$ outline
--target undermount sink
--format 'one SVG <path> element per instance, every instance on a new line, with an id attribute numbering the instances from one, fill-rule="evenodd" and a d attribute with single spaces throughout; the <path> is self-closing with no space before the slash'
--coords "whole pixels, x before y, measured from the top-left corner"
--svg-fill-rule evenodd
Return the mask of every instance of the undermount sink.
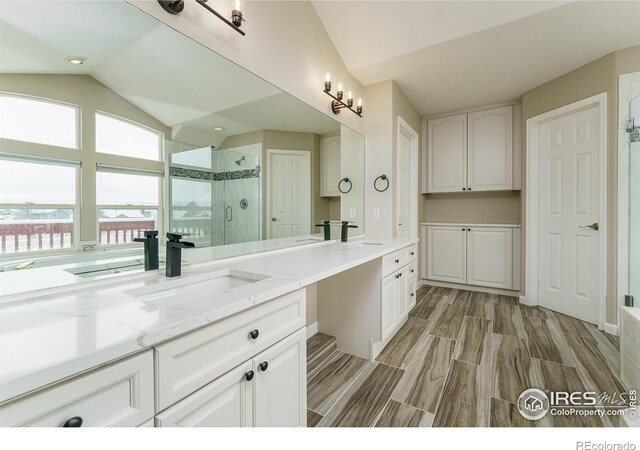
<path id="1" fill-rule="evenodd" d="M 144 259 L 134 259 L 136 260 L 112 262 L 101 264 L 88 264 L 84 266 L 65 269 L 65 271 L 84 278 L 98 278 L 102 276 L 128 272 L 138 270 L 144 269 Z M 161 261 L 161 267 L 164 267 L 164 261 Z"/>
<path id="2" fill-rule="evenodd" d="M 169 306 L 182 303 L 204 293 L 209 296 L 228 291 L 250 284 L 270 278 L 270 276 L 262 274 L 228 269 L 211 273 L 182 277 L 178 279 L 161 282 L 157 284 L 132 289 L 122 292 L 143 301 L 162 306 Z"/>

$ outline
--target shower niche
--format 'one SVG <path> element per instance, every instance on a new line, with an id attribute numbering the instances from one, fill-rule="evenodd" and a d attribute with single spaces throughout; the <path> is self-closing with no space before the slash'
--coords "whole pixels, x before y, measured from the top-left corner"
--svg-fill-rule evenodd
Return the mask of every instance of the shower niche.
<path id="1" fill-rule="evenodd" d="M 165 150 L 169 155 L 168 201 L 169 205 L 169 229 L 173 232 L 189 234 L 189 240 L 195 242 L 198 247 L 216 246 L 256 241 L 261 240 L 262 178 L 261 161 L 262 146 L 258 144 L 218 149 L 211 147 L 198 148 L 172 141 L 165 141 Z"/>

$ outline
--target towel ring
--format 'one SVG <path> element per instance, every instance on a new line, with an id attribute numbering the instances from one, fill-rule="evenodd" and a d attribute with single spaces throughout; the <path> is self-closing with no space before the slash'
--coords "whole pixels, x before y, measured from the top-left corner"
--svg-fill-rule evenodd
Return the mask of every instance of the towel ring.
<path id="1" fill-rule="evenodd" d="M 352 184 L 351 180 L 347 177 L 346 177 L 339 181 L 338 185 L 338 189 L 341 193 L 345 194 L 350 192 L 352 189 Z M 343 182 L 349 184 L 349 186 L 347 190 L 343 190 L 341 186 Z"/>
<path id="2" fill-rule="evenodd" d="M 383 174 L 383 175 L 377 177 L 374 181 L 374 189 L 379 192 L 383 192 L 387 190 L 389 187 L 389 180 L 387 176 Z M 378 180 L 381 180 L 386 181 L 386 185 L 383 189 L 379 189 L 377 185 Z"/>

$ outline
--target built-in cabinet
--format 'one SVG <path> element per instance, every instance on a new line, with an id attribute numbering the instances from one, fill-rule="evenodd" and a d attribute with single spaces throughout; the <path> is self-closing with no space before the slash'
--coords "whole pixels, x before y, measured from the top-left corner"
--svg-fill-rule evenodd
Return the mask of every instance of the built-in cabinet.
<path id="1" fill-rule="evenodd" d="M 514 128 L 520 128 L 520 122 L 514 123 L 514 106 L 509 106 L 436 119 L 427 121 L 426 170 L 426 186 L 422 189 L 426 193 L 506 190 L 519 189 L 519 178 L 514 181 L 514 162 L 520 163 L 519 155 L 514 159 L 514 149 L 519 152 L 520 147 L 519 143 L 514 147 Z M 515 170 L 519 176 L 519 166 Z"/>
<path id="2" fill-rule="evenodd" d="M 423 246 L 423 251 L 426 256 L 426 280 L 511 290 L 519 290 L 519 251 L 520 229 L 511 227 L 466 225 L 433 225 L 425 226 L 423 231 L 426 236 Z"/>
<path id="3" fill-rule="evenodd" d="M 381 334 L 383 342 L 393 334 L 398 327 L 407 319 L 409 311 L 416 305 L 416 282 L 417 278 L 416 267 L 416 245 L 406 248 L 390 254 L 383 257 L 383 277 L 381 281 Z"/>
<path id="4" fill-rule="evenodd" d="M 323 136 L 320 140 L 320 161 L 321 197 L 333 197 L 340 196 L 338 185 L 341 178 L 341 138 L 338 134 L 331 136 Z"/>

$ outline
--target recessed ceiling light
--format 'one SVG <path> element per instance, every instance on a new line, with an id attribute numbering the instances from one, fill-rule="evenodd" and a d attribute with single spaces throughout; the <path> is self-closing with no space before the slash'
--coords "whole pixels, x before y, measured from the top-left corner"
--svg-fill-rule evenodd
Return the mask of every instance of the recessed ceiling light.
<path id="1" fill-rule="evenodd" d="M 78 65 L 82 65 L 86 60 L 86 58 L 85 57 L 75 56 L 73 57 L 68 57 L 67 60 L 70 64 Z"/>
<path id="2" fill-rule="evenodd" d="M 225 130 L 225 128 L 220 126 L 217 126 L 213 127 L 213 130 L 217 132 L 221 132 Z"/>

